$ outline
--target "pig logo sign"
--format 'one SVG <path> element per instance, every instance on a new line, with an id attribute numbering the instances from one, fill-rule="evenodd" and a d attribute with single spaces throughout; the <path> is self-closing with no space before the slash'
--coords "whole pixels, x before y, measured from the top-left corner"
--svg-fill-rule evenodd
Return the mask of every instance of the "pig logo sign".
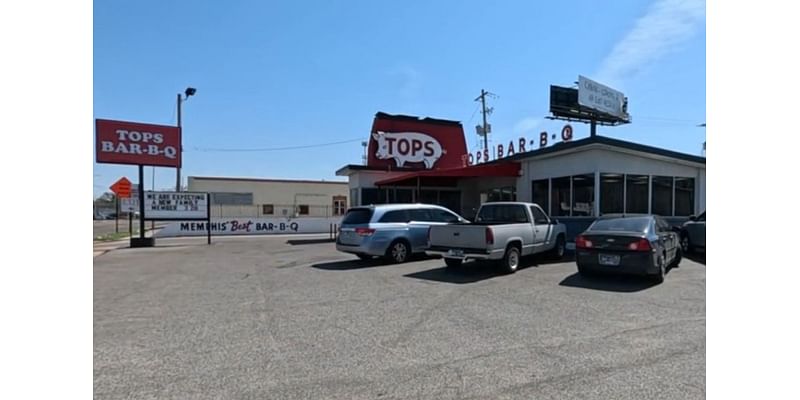
<path id="1" fill-rule="evenodd" d="M 398 167 L 403 167 L 407 162 L 416 163 L 422 162 L 427 169 L 431 169 L 439 158 L 445 153 L 441 145 L 437 140 L 430 136 L 422 133 L 412 132 L 383 132 L 379 131 L 371 135 L 377 144 L 376 158 L 383 160 L 389 159 L 393 159 Z"/>

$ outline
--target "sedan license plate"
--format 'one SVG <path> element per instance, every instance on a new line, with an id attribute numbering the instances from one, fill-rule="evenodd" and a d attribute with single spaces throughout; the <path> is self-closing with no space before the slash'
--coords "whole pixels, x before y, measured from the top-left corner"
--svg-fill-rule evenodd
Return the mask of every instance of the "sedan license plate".
<path id="1" fill-rule="evenodd" d="M 451 256 L 459 257 L 463 257 L 464 253 L 464 251 L 460 249 L 451 249 L 448 251 L 448 255 Z"/>
<path id="2" fill-rule="evenodd" d="M 615 255 L 599 254 L 599 263 L 600 265 L 609 266 L 618 266 L 620 262 L 620 257 L 619 255 Z"/>

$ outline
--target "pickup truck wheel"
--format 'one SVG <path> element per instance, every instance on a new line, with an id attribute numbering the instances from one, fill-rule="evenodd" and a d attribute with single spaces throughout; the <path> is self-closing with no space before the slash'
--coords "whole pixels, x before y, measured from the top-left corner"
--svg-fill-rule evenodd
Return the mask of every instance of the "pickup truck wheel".
<path id="1" fill-rule="evenodd" d="M 554 247 L 550 252 L 550 256 L 556 259 L 562 259 L 564 256 L 566 247 L 566 243 L 565 239 L 563 235 L 559 235 L 557 238 L 556 243 Z"/>
<path id="2" fill-rule="evenodd" d="M 502 260 L 502 266 L 505 272 L 510 273 L 514 273 L 518 269 L 520 261 L 520 252 L 518 248 L 514 246 L 510 246 L 507 250 Z"/>
<path id="3" fill-rule="evenodd" d="M 446 264 L 448 268 L 453 269 L 461 267 L 463 261 L 460 259 L 449 258 L 445 258 L 445 264 Z"/>
<path id="4" fill-rule="evenodd" d="M 693 253 L 695 250 L 693 246 L 691 245 L 691 241 L 688 232 L 683 232 L 681 235 L 680 239 L 680 243 L 682 251 L 684 254 Z"/>

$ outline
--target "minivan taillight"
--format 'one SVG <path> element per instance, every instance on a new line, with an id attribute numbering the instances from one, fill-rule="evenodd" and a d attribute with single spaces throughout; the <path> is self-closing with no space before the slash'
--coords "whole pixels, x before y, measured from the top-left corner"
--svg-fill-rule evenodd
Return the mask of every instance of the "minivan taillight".
<path id="1" fill-rule="evenodd" d="M 638 241 L 630 243 L 628 246 L 628 249 L 634 251 L 642 251 L 644 252 L 653 250 L 652 249 L 650 242 L 646 239 L 639 239 Z"/>
<path id="2" fill-rule="evenodd" d="M 364 237 L 373 235 L 375 231 L 375 229 L 369 228 L 355 228 L 355 233 L 359 235 L 360 236 Z"/>
<path id="3" fill-rule="evenodd" d="M 485 240 L 487 245 L 490 244 L 494 244 L 494 237 L 493 232 L 491 228 L 487 227 L 485 230 Z"/>
<path id="4" fill-rule="evenodd" d="M 593 247 L 593 245 L 592 241 L 587 239 L 583 236 L 582 235 L 578 235 L 575 240 L 575 244 L 576 248 L 584 249 L 588 249 Z"/>

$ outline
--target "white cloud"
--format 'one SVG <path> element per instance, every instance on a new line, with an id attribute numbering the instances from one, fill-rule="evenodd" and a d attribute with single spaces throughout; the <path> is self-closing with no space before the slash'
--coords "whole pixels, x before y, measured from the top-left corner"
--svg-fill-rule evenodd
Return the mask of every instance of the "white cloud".
<path id="1" fill-rule="evenodd" d="M 633 27 L 622 40 L 617 43 L 611 52 L 603 61 L 599 70 L 595 75 L 599 81 L 613 85 L 618 84 L 625 78 L 635 74 L 662 57 L 673 51 L 689 38 L 705 23 L 705 0 L 658 0 L 651 5 L 646 14 L 638 19 Z"/>
<path id="2" fill-rule="evenodd" d="M 513 134 L 524 134 L 535 133 L 534 130 L 542 123 L 541 119 L 530 117 L 528 117 L 523 119 L 516 123 L 513 129 Z"/>

